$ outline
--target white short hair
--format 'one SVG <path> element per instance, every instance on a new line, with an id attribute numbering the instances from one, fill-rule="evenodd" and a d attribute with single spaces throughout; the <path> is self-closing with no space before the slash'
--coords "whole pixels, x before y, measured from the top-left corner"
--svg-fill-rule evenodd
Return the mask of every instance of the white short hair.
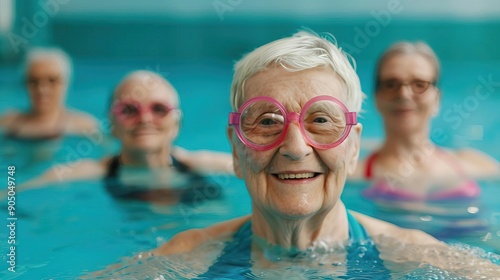
<path id="1" fill-rule="evenodd" d="M 26 56 L 25 62 L 24 73 L 25 77 L 29 68 L 35 61 L 43 59 L 53 59 L 59 62 L 61 67 L 61 71 L 64 79 L 68 84 L 70 80 L 72 75 L 72 63 L 70 58 L 67 53 L 62 50 L 58 48 L 47 48 L 37 47 L 29 50 Z"/>
<path id="2" fill-rule="evenodd" d="M 174 99 L 176 104 L 171 104 L 173 105 L 180 106 L 180 102 L 179 95 L 176 89 L 165 77 L 158 73 L 152 71 L 146 70 L 135 70 L 125 75 L 115 88 L 113 92 L 113 100 L 116 96 L 117 92 L 121 86 L 129 80 L 133 80 L 138 81 L 136 90 L 142 91 L 147 90 L 160 85 L 164 86 L 165 88 L 169 90 L 168 94 L 170 94 Z"/>
<path id="3" fill-rule="evenodd" d="M 350 111 L 360 112 L 362 103 L 365 96 L 361 89 L 359 78 L 355 71 L 355 62 L 353 58 L 338 47 L 335 39 L 330 33 L 324 36 L 320 36 L 310 31 L 300 31 L 292 36 L 274 41 L 258 48 L 246 55 L 239 61 L 235 65 L 234 74 L 231 89 L 230 101 L 233 110 L 237 110 L 244 100 L 243 92 L 245 81 L 255 74 L 270 67 L 278 65 L 289 71 L 298 71 L 321 67 L 327 67 L 332 69 L 340 78 L 344 82 L 346 90 L 346 105 Z"/>

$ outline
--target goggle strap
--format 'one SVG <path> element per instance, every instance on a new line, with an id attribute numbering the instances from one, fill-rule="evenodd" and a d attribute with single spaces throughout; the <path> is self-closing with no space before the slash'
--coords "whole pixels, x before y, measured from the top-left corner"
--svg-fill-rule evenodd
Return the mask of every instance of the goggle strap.
<path id="1" fill-rule="evenodd" d="M 240 123 L 240 113 L 232 112 L 229 115 L 229 125 L 239 125 Z"/>
<path id="2" fill-rule="evenodd" d="M 346 118 L 346 124 L 349 125 L 356 125 L 358 123 L 357 120 L 357 116 L 356 112 L 347 112 L 346 114 L 345 112 Z"/>

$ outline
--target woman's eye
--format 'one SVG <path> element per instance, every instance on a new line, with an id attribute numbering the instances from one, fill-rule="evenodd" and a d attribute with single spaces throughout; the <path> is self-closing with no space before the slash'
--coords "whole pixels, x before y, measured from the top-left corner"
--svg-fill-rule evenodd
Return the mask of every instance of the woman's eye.
<path id="1" fill-rule="evenodd" d="M 425 84 L 422 82 L 415 82 L 415 85 L 419 88 L 423 88 Z"/>
<path id="2" fill-rule="evenodd" d="M 268 126 L 276 124 L 276 121 L 270 118 L 264 118 L 266 119 L 263 119 L 258 123 L 262 125 Z"/>
<path id="3" fill-rule="evenodd" d="M 389 89 L 393 89 L 398 87 L 398 83 L 394 81 L 389 81 L 385 83 L 385 87 Z"/>
<path id="4" fill-rule="evenodd" d="M 59 82 L 59 79 L 55 77 L 51 78 L 48 79 L 48 80 L 51 85 L 53 85 Z"/>
<path id="5" fill-rule="evenodd" d="M 257 119 L 257 123 L 260 125 L 266 126 L 270 126 L 279 124 L 283 124 L 284 120 L 284 118 L 282 115 L 273 113 L 264 113 L 259 115 L 261 116 L 258 118 Z"/>
<path id="6" fill-rule="evenodd" d="M 318 123 L 327 123 L 328 121 L 326 118 L 322 117 L 318 117 L 314 119 L 313 122 Z"/>
<path id="7" fill-rule="evenodd" d="M 164 107 L 166 106 L 160 105 L 155 105 L 152 107 L 152 111 L 156 113 L 163 114 L 165 115 L 168 111 L 168 108 Z"/>
<path id="8" fill-rule="evenodd" d="M 123 107 L 122 113 L 126 115 L 134 115 L 138 114 L 138 110 L 136 106 L 128 105 Z"/>

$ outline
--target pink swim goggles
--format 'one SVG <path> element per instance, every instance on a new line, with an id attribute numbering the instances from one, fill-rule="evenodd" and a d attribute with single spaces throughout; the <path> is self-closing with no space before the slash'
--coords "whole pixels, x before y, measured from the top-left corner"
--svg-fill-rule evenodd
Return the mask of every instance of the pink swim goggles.
<path id="1" fill-rule="evenodd" d="M 341 101 L 331 96 L 323 95 L 312 98 L 305 104 L 300 113 L 292 112 L 288 112 L 283 105 L 271 97 L 261 96 L 253 98 L 247 101 L 239 108 L 238 112 L 231 112 L 229 116 L 229 125 L 233 125 L 236 129 L 237 134 L 239 138 L 246 146 L 255 150 L 262 151 L 271 149 L 279 145 L 285 137 L 289 124 L 294 121 L 298 123 L 301 131 L 307 143 L 316 148 L 321 149 L 329 149 L 340 145 L 348 136 L 352 126 L 357 124 L 357 119 L 356 112 L 349 112 L 346 106 Z"/>
<path id="2" fill-rule="evenodd" d="M 127 123 L 136 123 L 144 113 L 151 113 L 153 117 L 153 121 L 159 121 L 164 118 L 172 111 L 177 110 L 177 108 L 173 107 L 166 103 L 158 101 L 152 102 L 148 104 L 142 104 L 134 100 L 123 100 L 125 101 L 120 101 L 114 104 L 112 108 L 112 113 L 121 121 Z"/>

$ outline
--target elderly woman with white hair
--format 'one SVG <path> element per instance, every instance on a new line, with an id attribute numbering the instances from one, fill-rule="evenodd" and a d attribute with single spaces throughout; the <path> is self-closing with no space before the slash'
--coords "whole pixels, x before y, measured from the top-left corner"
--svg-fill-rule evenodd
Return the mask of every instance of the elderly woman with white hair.
<path id="1" fill-rule="evenodd" d="M 25 82 L 29 95 L 31 108 L 26 112 L 11 111 L 0 117 L 0 126 L 5 131 L 5 135 L 13 138 L 36 139 L 47 139 L 59 137 L 65 134 L 72 134 L 81 135 L 87 133 L 96 129 L 98 124 L 95 118 L 89 114 L 66 108 L 65 104 L 65 100 L 72 71 L 71 61 L 67 54 L 60 49 L 52 48 L 36 48 L 29 51 L 26 58 L 25 67 Z"/>
<path id="2" fill-rule="evenodd" d="M 200 279 L 235 279 L 263 275 L 258 271 L 275 268 L 278 260 L 285 261 L 309 260 L 308 270 L 319 270 L 321 275 L 346 275 L 342 277 L 368 277 L 372 279 L 390 279 L 390 273 L 382 258 L 384 252 L 377 247 L 381 236 L 407 244 L 412 243 L 429 245 L 435 248 L 446 248 L 445 244 L 420 231 L 403 229 L 388 223 L 348 210 L 340 199 L 347 176 L 355 170 L 358 159 L 362 126 L 357 119 L 363 98 L 359 80 L 347 56 L 333 43 L 329 40 L 307 32 L 299 32 L 293 36 L 269 43 L 251 52 L 236 64 L 231 91 L 231 102 L 233 111 L 229 116 L 228 136 L 232 145 L 235 175 L 244 180 L 252 202 L 252 211 L 250 215 L 225 222 L 203 229 L 194 229 L 179 233 L 168 242 L 150 253 L 159 256 L 186 254 L 194 251 L 199 258 L 204 251 L 198 248 L 218 248 L 216 253 L 203 255 L 203 260 L 210 262 L 201 273 Z M 314 265 L 308 252 L 339 256 L 338 251 L 342 257 L 330 263 L 338 263 L 338 267 Z M 211 241 L 228 238 L 228 242 L 220 242 L 203 247 Z M 345 245 L 344 250 L 337 251 L 339 244 Z"/>

